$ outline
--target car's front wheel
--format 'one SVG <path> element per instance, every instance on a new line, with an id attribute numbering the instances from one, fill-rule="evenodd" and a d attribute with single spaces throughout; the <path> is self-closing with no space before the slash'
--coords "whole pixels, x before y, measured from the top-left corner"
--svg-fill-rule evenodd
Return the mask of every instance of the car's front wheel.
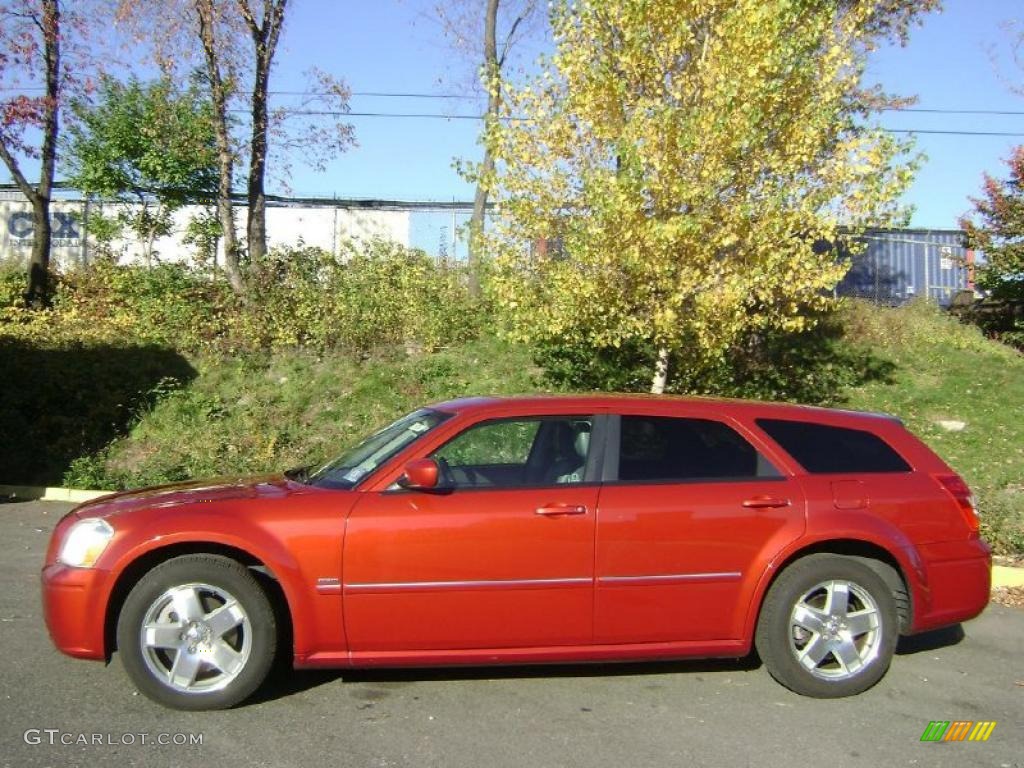
<path id="1" fill-rule="evenodd" d="M 891 588 L 875 570 L 861 560 L 832 554 L 816 554 L 798 560 L 783 571 L 769 590 L 763 604 L 756 635 L 756 647 L 770 674 L 783 685 L 800 694 L 821 698 L 830 698 L 854 695 L 871 687 L 883 677 L 892 659 L 899 633 L 897 607 Z"/>
<path id="2" fill-rule="evenodd" d="M 166 561 L 144 575 L 126 598 L 117 623 L 117 644 L 126 671 L 142 693 L 165 706 L 190 710 L 230 708 L 251 695 L 266 677 L 275 657 L 277 636 L 273 609 L 262 588 L 245 566 L 229 558 L 216 555 L 186 555 Z"/>

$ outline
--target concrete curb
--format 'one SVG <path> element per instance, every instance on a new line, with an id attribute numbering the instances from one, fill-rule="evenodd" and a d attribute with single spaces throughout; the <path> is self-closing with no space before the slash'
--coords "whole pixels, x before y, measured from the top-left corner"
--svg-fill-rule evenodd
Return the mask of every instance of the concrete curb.
<path id="1" fill-rule="evenodd" d="M 0 485 L 0 496 L 11 496 L 19 499 L 81 503 L 112 493 L 112 491 L 106 491 L 74 489 L 55 487 Z"/>
<path id="2" fill-rule="evenodd" d="M 79 503 L 92 500 L 114 492 L 108 491 L 63 488 L 59 487 L 24 486 L 0 485 L 0 496 L 12 496 L 19 499 Z M 997 565 L 992 566 L 992 588 L 1011 587 L 1024 587 L 1024 568 Z"/>
<path id="3" fill-rule="evenodd" d="M 994 565 L 992 566 L 992 588 L 1005 587 L 1024 587 L 1024 568 Z"/>

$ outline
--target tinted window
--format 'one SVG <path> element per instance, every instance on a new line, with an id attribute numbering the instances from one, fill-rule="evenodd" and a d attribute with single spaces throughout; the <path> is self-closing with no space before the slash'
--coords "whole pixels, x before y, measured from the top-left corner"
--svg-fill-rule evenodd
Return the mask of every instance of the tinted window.
<path id="1" fill-rule="evenodd" d="M 766 419 L 759 419 L 755 422 L 809 473 L 889 472 L 906 472 L 912 470 L 906 461 L 878 436 L 868 431 L 797 421 Z"/>
<path id="2" fill-rule="evenodd" d="M 619 461 L 619 480 L 623 482 L 708 480 L 781 476 L 778 471 L 741 436 L 727 425 L 714 420 L 637 416 L 622 416 Z"/>
<path id="3" fill-rule="evenodd" d="M 442 484 L 457 488 L 508 488 L 566 484 L 583 482 L 590 446 L 592 417 L 543 417 L 489 421 L 474 425 L 458 435 L 432 454 L 442 467 Z"/>

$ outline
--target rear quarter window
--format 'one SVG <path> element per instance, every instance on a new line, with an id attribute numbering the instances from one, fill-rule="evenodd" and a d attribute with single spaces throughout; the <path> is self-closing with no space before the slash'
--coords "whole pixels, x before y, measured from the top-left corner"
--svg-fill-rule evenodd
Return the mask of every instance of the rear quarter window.
<path id="1" fill-rule="evenodd" d="M 836 473 L 896 473 L 913 471 L 910 465 L 887 443 L 879 436 L 869 431 L 828 425 L 811 422 L 776 419 L 757 419 L 756 424 L 786 451 L 808 472 L 813 474 Z"/>

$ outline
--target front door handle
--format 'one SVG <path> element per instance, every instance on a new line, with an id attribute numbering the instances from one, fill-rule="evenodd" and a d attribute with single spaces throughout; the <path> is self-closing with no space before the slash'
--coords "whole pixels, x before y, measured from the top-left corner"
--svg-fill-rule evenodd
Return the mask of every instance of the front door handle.
<path id="1" fill-rule="evenodd" d="M 535 510 L 535 514 L 545 516 L 584 515 L 587 511 L 587 507 L 583 505 L 563 504 L 550 504 L 539 507 Z"/>
<path id="2" fill-rule="evenodd" d="M 790 506 L 791 503 L 789 499 L 785 499 L 767 496 L 757 496 L 743 501 L 742 506 L 746 508 L 756 509 L 765 508 L 778 508 Z"/>

